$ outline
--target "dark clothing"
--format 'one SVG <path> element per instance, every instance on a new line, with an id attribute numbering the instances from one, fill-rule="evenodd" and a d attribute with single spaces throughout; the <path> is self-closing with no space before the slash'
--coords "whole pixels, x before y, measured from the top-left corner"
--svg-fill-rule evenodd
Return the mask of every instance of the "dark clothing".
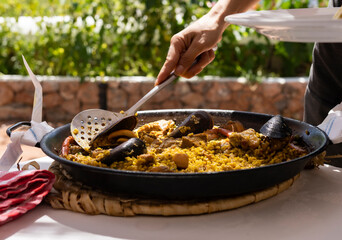
<path id="1" fill-rule="evenodd" d="M 304 112 L 304 121 L 305 121 L 313 125 L 318 125 L 325 119 L 329 111 L 338 104 L 342 102 L 342 43 L 316 43 L 313 52 L 313 60 L 310 72 L 309 82 L 305 93 Z M 342 144 L 331 145 L 328 147 L 327 154 L 332 155 L 342 154 Z M 342 0 L 330 0 L 329 6 L 339 7 L 342 3 Z M 342 167 L 342 158 L 332 161 L 339 163 Z M 337 164 L 331 163 L 335 165 Z"/>
<path id="2" fill-rule="evenodd" d="M 333 107 L 342 102 L 342 43 L 316 43 L 313 54 L 313 61 L 310 73 L 310 77 L 305 96 L 305 102 L 304 121 L 305 121 L 313 125 L 318 125 L 324 120 L 328 113 Z"/>
<path id="3" fill-rule="evenodd" d="M 340 7 L 342 4 L 342 0 L 333 0 L 332 2 L 334 7 Z"/>

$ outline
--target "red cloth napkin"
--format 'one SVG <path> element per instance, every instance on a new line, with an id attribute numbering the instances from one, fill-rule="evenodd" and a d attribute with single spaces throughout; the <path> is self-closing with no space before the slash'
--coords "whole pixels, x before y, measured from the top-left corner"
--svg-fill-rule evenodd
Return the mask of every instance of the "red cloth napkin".
<path id="1" fill-rule="evenodd" d="M 46 170 L 23 170 L 25 171 L 4 172 L 0 170 L 0 226 L 24 214 L 28 211 L 32 209 L 39 204 L 40 204 L 43 199 L 50 191 L 55 180 L 54 174 Z"/>

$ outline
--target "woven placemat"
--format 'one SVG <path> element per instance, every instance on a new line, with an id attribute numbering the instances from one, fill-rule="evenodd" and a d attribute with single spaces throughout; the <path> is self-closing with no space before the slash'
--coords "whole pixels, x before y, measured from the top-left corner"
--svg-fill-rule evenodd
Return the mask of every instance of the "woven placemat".
<path id="1" fill-rule="evenodd" d="M 54 191 L 49 194 L 45 200 L 55 209 L 65 209 L 77 212 L 94 215 L 99 214 L 103 214 L 113 216 L 155 215 L 165 216 L 206 214 L 234 209 L 258 202 L 272 197 L 289 188 L 300 174 L 288 180 L 269 188 L 259 191 L 234 197 L 196 201 L 161 200 L 151 199 L 144 199 L 121 197 L 106 194 L 100 191 L 95 190 L 79 182 L 72 181 L 71 178 L 58 162 L 53 162 L 49 169 L 52 172 L 56 175 L 56 180 L 54 186 Z"/>

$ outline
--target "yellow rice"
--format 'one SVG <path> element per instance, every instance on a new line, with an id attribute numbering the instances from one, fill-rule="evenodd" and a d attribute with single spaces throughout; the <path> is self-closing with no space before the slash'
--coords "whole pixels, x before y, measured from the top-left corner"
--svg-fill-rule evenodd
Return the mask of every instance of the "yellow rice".
<path id="1" fill-rule="evenodd" d="M 100 158 L 93 158 L 80 154 L 69 154 L 66 158 L 72 161 L 76 161 L 80 163 L 94 166 L 124 170 L 137 171 L 150 171 L 154 168 L 160 166 L 167 166 L 170 171 L 175 172 L 215 172 L 253 168 L 278 163 L 303 156 L 303 153 L 299 153 L 289 146 L 284 147 L 281 151 L 273 151 L 268 143 L 261 144 L 255 149 L 244 150 L 238 147 L 232 147 L 229 143 L 229 138 L 222 138 L 220 139 L 213 140 L 206 142 L 201 142 L 200 146 L 193 146 L 190 148 L 182 148 L 177 146 L 173 146 L 166 148 L 161 152 L 155 148 L 148 145 L 147 153 L 154 156 L 154 161 L 150 163 L 143 162 L 139 157 L 127 157 L 125 161 L 115 161 L 111 166 L 101 163 Z M 189 158 L 189 166 L 185 169 L 177 169 L 176 163 L 172 161 L 172 157 L 177 153 L 185 153 Z M 153 134 L 155 136 L 162 140 L 165 136 L 161 132 L 154 129 Z M 263 135 L 256 133 L 257 138 L 263 139 Z M 141 136 L 141 132 L 137 135 Z"/>

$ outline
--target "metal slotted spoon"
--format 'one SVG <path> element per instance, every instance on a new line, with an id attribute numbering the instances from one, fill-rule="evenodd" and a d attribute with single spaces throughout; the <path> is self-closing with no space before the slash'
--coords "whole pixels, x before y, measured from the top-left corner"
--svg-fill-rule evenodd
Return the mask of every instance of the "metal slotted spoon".
<path id="1" fill-rule="evenodd" d="M 88 150 L 91 146 L 94 141 L 100 139 L 106 135 L 118 129 L 126 129 L 133 130 L 137 123 L 137 119 L 135 115 L 137 111 L 144 103 L 170 83 L 174 81 L 177 77 L 175 74 L 171 73 L 169 77 L 165 81 L 151 89 L 148 93 L 129 109 L 125 112 L 118 113 L 100 109 L 91 109 L 83 111 L 77 114 L 72 120 L 70 128 L 72 136 L 75 140 L 83 149 Z"/>

